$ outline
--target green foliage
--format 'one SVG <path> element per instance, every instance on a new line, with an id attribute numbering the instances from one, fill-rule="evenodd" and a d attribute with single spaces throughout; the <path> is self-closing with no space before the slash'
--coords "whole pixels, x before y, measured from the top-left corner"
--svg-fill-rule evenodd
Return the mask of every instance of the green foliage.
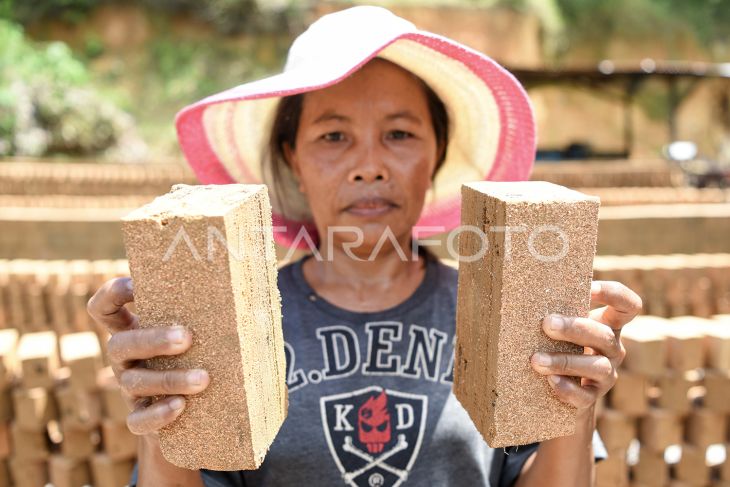
<path id="1" fill-rule="evenodd" d="M 119 145 L 139 151 L 142 147 L 134 135 L 134 124 L 130 116 L 99 96 L 89 86 L 90 76 L 85 66 L 73 56 L 67 45 L 56 41 L 43 46 L 32 44 L 24 36 L 21 27 L 4 20 L 0 20 L 0 155 L 42 156 L 54 153 L 67 153 L 79 155 L 97 154 L 104 151 L 119 152 Z"/>

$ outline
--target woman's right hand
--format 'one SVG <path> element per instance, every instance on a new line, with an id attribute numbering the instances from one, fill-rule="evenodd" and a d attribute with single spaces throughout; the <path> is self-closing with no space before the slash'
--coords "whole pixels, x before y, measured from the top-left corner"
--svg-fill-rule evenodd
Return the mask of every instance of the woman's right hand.
<path id="1" fill-rule="evenodd" d="M 145 436 L 156 441 L 158 430 L 175 420 L 185 407 L 184 395 L 195 394 L 204 390 L 209 382 L 208 374 L 203 369 L 185 370 L 179 369 L 159 371 L 144 368 L 144 359 L 181 354 L 191 346 L 192 338 L 190 332 L 181 326 L 171 326 L 140 329 L 138 325 L 138 317 L 127 309 L 125 305 L 133 300 L 131 277 L 110 279 L 92 296 L 87 305 L 88 312 L 98 324 L 107 328 L 112 335 L 107 346 L 109 359 L 115 375 L 121 387 L 122 393 L 131 411 L 127 418 L 127 425 L 132 433 Z M 164 398 L 155 401 L 156 395 Z"/>

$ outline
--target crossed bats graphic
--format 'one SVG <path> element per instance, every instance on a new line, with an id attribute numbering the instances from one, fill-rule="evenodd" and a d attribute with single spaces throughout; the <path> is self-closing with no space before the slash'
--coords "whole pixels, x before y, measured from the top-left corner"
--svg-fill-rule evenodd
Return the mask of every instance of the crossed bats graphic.
<path id="1" fill-rule="evenodd" d="M 368 463 L 359 469 L 349 473 L 344 474 L 346 481 L 350 482 L 355 478 L 364 472 L 376 466 L 380 466 L 383 469 L 397 476 L 401 481 L 405 481 L 408 475 L 408 471 L 404 469 L 399 469 L 383 462 L 392 456 L 408 447 L 408 443 L 404 434 L 399 434 L 397 444 L 390 450 L 382 454 L 376 458 L 361 450 L 356 447 L 353 442 L 352 437 L 345 435 L 343 446 L 343 450 L 353 454 L 368 462 Z"/>

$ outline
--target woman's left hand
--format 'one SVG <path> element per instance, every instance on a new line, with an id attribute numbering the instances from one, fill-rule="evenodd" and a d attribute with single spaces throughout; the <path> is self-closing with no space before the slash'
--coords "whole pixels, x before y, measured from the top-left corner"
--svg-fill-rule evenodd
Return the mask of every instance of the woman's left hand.
<path id="1" fill-rule="evenodd" d="M 570 342 L 586 348 L 583 354 L 537 352 L 531 358 L 531 365 L 538 373 L 548 376 L 548 380 L 560 400 L 581 409 L 592 407 L 598 398 L 606 394 L 614 385 L 618 376 L 617 371 L 626 354 L 625 350 L 620 340 L 621 329 L 639 313 L 642 307 L 642 301 L 638 294 L 619 282 L 607 281 L 593 281 L 591 289 L 591 301 L 605 306 L 591 310 L 587 318 L 550 315 L 543 322 L 543 330 L 552 339 Z M 580 378 L 580 383 L 565 378 L 569 376 Z"/>

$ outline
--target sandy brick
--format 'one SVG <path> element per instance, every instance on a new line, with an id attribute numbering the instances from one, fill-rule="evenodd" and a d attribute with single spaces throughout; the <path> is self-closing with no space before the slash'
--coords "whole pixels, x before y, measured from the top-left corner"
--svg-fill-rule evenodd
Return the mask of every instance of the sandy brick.
<path id="1" fill-rule="evenodd" d="M 730 414 L 730 370 L 717 370 L 705 369 L 704 383 L 706 391 L 704 398 L 704 406 L 711 410 L 723 414 Z"/>
<path id="2" fill-rule="evenodd" d="M 703 318 L 699 318 L 691 316 L 679 316 L 669 320 L 666 332 L 669 357 L 669 364 L 672 369 L 679 371 L 684 371 L 701 368 L 705 363 L 704 331 L 707 320 Z"/>
<path id="3" fill-rule="evenodd" d="M 15 487 L 45 487 L 49 480 L 48 471 L 48 465 L 46 461 L 15 456 L 9 460 L 9 465 L 13 481 Z"/>
<path id="4" fill-rule="evenodd" d="M 120 422 L 107 419 L 102 421 L 102 443 L 103 449 L 108 456 L 115 460 L 120 460 L 134 458 L 137 453 L 137 447 L 138 437 L 130 432 L 127 426 L 126 422 Z"/>
<path id="5" fill-rule="evenodd" d="M 0 460 L 7 458 L 11 452 L 11 436 L 9 423 L 5 422 L 0 422 Z"/>
<path id="6" fill-rule="evenodd" d="M 30 389 L 24 389 L 20 388 L 13 390 L 13 398 L 16 424 L 22 429 L 32 431 L 45 431 L 47 423 L 51 420 L 56 419 L 58 415 L 58 409 L 52 393 L 41 387 L 37 387 Z"/>
<path id="7" fill-rule="evenodd" d="M 681 418 L 676 412 L 652 408 L 640 420 L 639 435 L 639 439 L 643 447 L 658 452 L 663 452 L 668 446 L 682 444 L 683 432 Z"/>
<path id="8" fill-rule="evenodd" d="M 650 377 L 659 377 L 664 374 L 668 359 L 668 352 L 665 331 L 668 323 L 666 319 L 654 316 L 642 315 L 636 317 L 621 330 L 621 340 L 627 352 L 622 366 L 627 370 Z"/>
<path id="9" fill-rule="evenodd" d="M 67 385 L 62 385 L 57 388 L 55 394 L 59 410 L 59 414 L 63 422 L 70 427 L 78 429 L 90 429 L 99 425 L 101 420 L 102 412 L 101 402 L 98 393 L 75 389 Z"/>
<path id="10" fill-rule="evenodd" d="M 653 487 L 655 486 L 660 487 L 665 485 L 669 479 L 669 466 L 665 463 L 663 453 L 641 448 L 639 454 L 639 459 L 637 464 L 632 467 L 635 481 L 640 484 Z"/>
<path id="11" fill-rule="evenodd" d="M 646 413 L 648 406 L 647 389 L 648 385 L 647 378 L 643 375 L 625 370 L 619 372 L 617 380 L 609 394 L 609 403 L 611 407 L 630 416 L 640 416 Z"/>
<path id="12" fill-rule="evenodd" d="M 686 439 L 689 444 L 702 448 L 706 448 L 711 445 L 725 443 L 726 439 L 727 419 L 726 415 L 705 408 L 693 410 L 686 420 Z"/>
<path id="13" fill-rule="evenodd" d="M 260 465 L 285 416 L 288 403 L 280 306 L 270 207 L 266 187 L 262 185 L 221 185 L 197 186 L 175 185 L 172 191 L 125 217 L 122 226 L 134 287 L 135 301 L 142 328 L 180 324 L 192 331 L 193 343 L 191 349 L 181 356 L 160 358 L 149 361 L 148 366 L 158 369 L 179 368 L 204 368 L 211 376 L 210 386 L 199 395 L 188 397 L 186 409 L 174 423 L 160 431 L 160 444 L 164 457 L 173 464 L 190 469 L 206 468 L 222 470 L 254 469 Z"/>
<path id="14" fill-rule="evenodd" d="M 49 463 L 49 472 L 50 480 L 54 487 L 81 487 L 91 484 L 91 478 L 89 465 L 87 461 L 71 458 L 56 454 L 51 456 Z"/>
<path id="15" fill-rule="evenodd" d="M 684 373 L 669 370 L 657 380 L 657 384 L 661 392 L 657 400 L 657 404 L 660 408 L 682 414 L 686 413 L 690 411 L 691 405 L 689 398 L 689 389 L 693 386 L 694 382 Z"/>
<path id="16" fill-rule="evenodd" d="M 637 438 L 637 427 L 635 419 L 617 410 L 607 408 L 603 410 L 597 420 L 597 429 L 606 448 L 612 454 L 615 452 L 625 452 L 633 439 Z"/>
<path id="17" fill-rule="evenodd" d="M 17 424 L 13 423 L 11 426 L 11 441 L 13 452 L 13 457 L 36 461 L 45 460 L 49 457 L 49 442 L 45 431 L 29 431 L 21 429 Z"/>
<path id="18" fill-rule="evenodd" d="M 542 330 L 542 320 L 552 312 L 572 316 L 587 316 L 597 233 L 598 199 L 546 182 L 533 181 L 520 183 L 479 182 L 462 185 L 462 225 L 474 226 L 482 232 L 464 231 L 459 236 L 460 255 L 454 392 L 490 446 L 497 447 L 522 444 L 574 433 L 576 409 L 557 399 L 546 377 L 538 375 L 530 366 L 530 356 L 536 351 L 582 353 L 582 347 L 549 339 Z"/>
<path id="19" fill-rule="evenodd" d="M 70 376 L 69 383 L 72 388 L 79 390 L 89 390 L 96 389 L 97 385 L 97 376 L 98 372 L 103 366 L 101 355 L 101 349 L 98 337 L 94 331 L 73 333 L 61 336 L 60 341 L 61 359 L 65 366 L 69 367 L 70 371 Z"/>
<path id="20" fill-rule="evenodd" d="M 718 315 L 713 316 L 713 320 L 709 320 L 704 330 L 707 361 L 707 367 L 725 370 L 730 370 L 730 314 Z"/>
<path id="21" fill-rule="evenodd" d="M 691 482 L 691 485 L 706 485 L 710 480 L 710 470 L 706 463 L 706 449 L 684 444 L 682 448 L 680 461 L 676 465 L 674 469 L 676 478 L 687 482 Z"/>
<path id="22" fill-rule="evenodd" d="M 22 385 L 26 388 L 40 387 L 51 388 L 54 383 L 54 375 L 59 366 L 59 361 L 56 334 L 50 330 L 45 332 L 27 333 L 21 336 L 17 352 L 17 357 L 22 369 Z"/>
<path id="23" fill-rule="evenodd" d="M 628 478 L 629 476 L 625 450 L 624 452 L 609 453 L 608 458 L 600 462 L 596 466 L 596 487 L 628 487 L 629 483 Z"/>
<path id="24" fill-rule="evenodd" d="M 97 429 L 88 430 L 75 428 L 62 422 L 61 429 L 63 436 L 61 444 L 61 452 L 65 457 L 73 459 L 82 459 L 89 458 L 97 449 L 97 447 L 100 443 L 100 435 Z"/>
<path id="25" fill-rule="evenodd" d="M 99 453 L 91 456 L 91 467 L 94 487 L 122 487 L 128 484 L 130 479 L 134 464 L 133 460 L 114 460 L 104 453 Z"/>

